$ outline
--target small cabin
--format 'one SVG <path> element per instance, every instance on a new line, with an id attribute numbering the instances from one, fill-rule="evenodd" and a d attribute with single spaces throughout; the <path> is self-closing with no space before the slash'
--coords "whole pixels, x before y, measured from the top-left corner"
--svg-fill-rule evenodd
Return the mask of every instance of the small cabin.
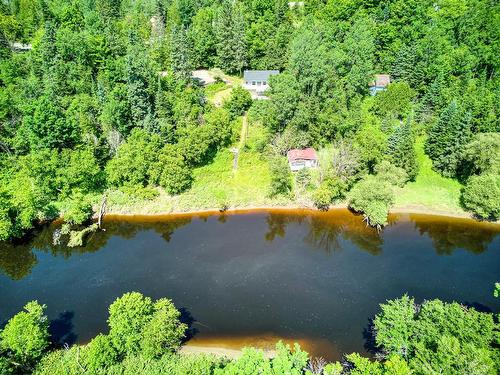
<path id="1" fill-rule="evenodd" d="M 376 74 L 373 81 L 370 83 L 369 88 L 370 93 L 372 96 L 377 94 L 378 92 L 386 90 L 387 86 L 391 83 L 390 76 L 391 75 L 385 74 Z"/>
<path id="2" fill-rule="evenodd" d="M 260 94 L 266 91 L 269 87 L 269 78 L 274 75 L 278 75 L 280 71 L 276 70 L 245 70 L 243 75 L 244 81 L 243 87 L 249 91 L 253 91 Z"/>
<path id="3" fill-rule="evenodd" d="M 318 158 L 316 152 L 314 148 L 306 148 L 304 149 L 292 149 L 288 151 L 287 156 L 290 168 L 292 172 L 300 170 L 304 168 L 314 168 L 319 165 Z"/>

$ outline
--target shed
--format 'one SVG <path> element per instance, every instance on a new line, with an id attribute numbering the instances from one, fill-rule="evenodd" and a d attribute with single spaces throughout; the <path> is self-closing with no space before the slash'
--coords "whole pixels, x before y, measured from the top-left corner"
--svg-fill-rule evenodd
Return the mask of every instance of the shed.
<path id="1" fill-rule="evenodd" d="M 306 148 L 304 149 L 292 149 L 288 151 L 287 156 L 290 168 L 293 172 L 305 168 L 313 168 L 317 167 L 319 163 L 318 158 L 316 152 L 314 148 Z"/>
<path id="2" fill-rule="evenodd" d="M 376 74 L 373 81 L 371 82 L 369 86 L 369 90 L 371 95 L 374 95 L 379 92 L 382 91 L 386 90 L 387 86 L 391 83 L 390 76 L 389 74 Z"/>
<path id="3" fill-rule="evenodd" d="M 272 75 L 276 75 L 280 73 L 278 70 L 244 70 L 244 83 L 243 87 L 248 90 L 258 92 L 256 93 L 261 93 L 265 91 L 269 88 L 269 79 Z"/>

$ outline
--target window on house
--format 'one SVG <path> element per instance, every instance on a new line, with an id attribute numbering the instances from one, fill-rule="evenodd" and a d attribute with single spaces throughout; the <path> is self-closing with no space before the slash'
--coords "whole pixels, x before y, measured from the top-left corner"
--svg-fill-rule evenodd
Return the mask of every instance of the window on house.
<path id="1" fill-rule="evenodd" d="M 256 82 L 254 81 L 252 81 L 252 85 L 256 85 Z"/>
<path id="2" fill-rule="evenodd" d="M 257 81 L 257 85 L 260 86 L 261 86 L 262 82 L 261 81 Z"/>
<path id="3" fill-rule="evenodd" d="M 263 85 L 267 85 L 267 82 L 265 81 L 264 80 Z"/>

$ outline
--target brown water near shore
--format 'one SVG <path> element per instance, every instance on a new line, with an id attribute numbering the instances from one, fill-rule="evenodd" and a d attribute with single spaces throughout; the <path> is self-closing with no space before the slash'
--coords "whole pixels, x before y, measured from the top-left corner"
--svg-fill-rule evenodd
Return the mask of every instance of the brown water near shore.
<path id="1" fill-rule="evenodd" d="M 35 299 L 47 304 L 53 340 L 60 343 L 86 342 L 100 332 L 107 332 L 107 307 L 118 297 L 128 291 L 136 290 L 154 298 L 170 297 L 182 312 L 183 320 L 190 325 L 188 346 L 235 349 L 250 345 L 271 349 L 280 338 L 289 343 L 298 342 L 313 355 L 335 360 L 350 352 L 372 353 L 369 321 L 379 310 L 379 304 L 407 293 L 418 300 L 437 298 L 464 303 L 485 311 L 500 312 L 500 302 L 492 296 L 493 283 L 500 277 L 500 226 L 492 223 L 433 215 L 401 213 L 390 214 L 388 226 L 380 233 L 364 224 L 360 215 L 355 215 L 345 209 L 334 209 L 328 212 L 303 209 L 261 209 L 221 213 L 215 212 L 153 216 L 106 216 L 103 230 L 92 234 L 84 247 L 71 249 L 53 239 L 61 223 L 55 223 L 39 230 L 33 237 L 21 243 L 0 243 L 0 323 L 19 311 L 26 302 Z"/>

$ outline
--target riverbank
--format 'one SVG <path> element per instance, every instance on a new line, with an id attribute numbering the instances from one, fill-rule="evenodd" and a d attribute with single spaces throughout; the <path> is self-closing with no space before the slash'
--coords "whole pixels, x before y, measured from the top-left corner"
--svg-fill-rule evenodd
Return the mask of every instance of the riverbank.
<path id="1" fill-rule="evenodd" d="M 179 218 L 200 217 L 206 217 L 220 215 L 240 215 L 264 213 L 326 216 L 331 215 L 344 215 L 351 212 L 348 208 L 346 204 L 339 204 L 331 207 L 328 211 L 319 210 L 313 207 L 307 206 L 290 205 L 286 206 L 261 206 L 233 207 L 223 211 L 214 208 L 198 210 L 149 213 L 135 213 L 109 212 L 104 219 L 113 221 L 128 220 L 147 222 L 154 222 Z M 389 215 L 388 222 L 392 223 L 396 221 L 407 220 L 418 218 L 434 219 L 447 218 L 456 222 L 469 223 L 474 223 L 483 227 L 493 227 L 500 230 L 500 221 L 494 222 L 477 220 L 471 215 L 467 213 L 460 213 L 429 209 L 430 208 L 416 206 L 406 207 L 392 207 Z M 363 217 L 359 214 L 359 221 Z"/>

